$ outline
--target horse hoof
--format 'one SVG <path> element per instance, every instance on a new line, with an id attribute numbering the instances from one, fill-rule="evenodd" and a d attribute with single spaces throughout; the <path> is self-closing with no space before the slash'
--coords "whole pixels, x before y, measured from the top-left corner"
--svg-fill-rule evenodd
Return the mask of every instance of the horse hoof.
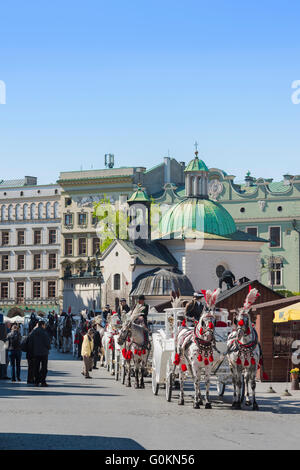
<path id="1" fill-rule="evenodd" d="M 135 389 L 139 389 L 139 385 L 137 384 L 135 384 L 134 387 Z"/>
<path id="2" fill-rule="evenodd" d="M 255 402 L 254 404 L 253 402 L 252 409 L 257 411 L 258 409 L 259 411 L 259 407 L 257 403 Z"/>
<path id="3" fill-rule="evenodd" d="M 184 400 L 183 399 L 178 401 L 178 405 L 184 405 Z"/>
<path id="4" fill-rule="evenodd" d="M 200 407 L 199 403 L 194 403 L 193 406 L 194 409 L 200 409 Z"/>
<path id="5" fill-rule="evenodd" d="M 205 409 L 211 409 L 212 408 L 211 403 L 206 403 L 205 405 Z"/>
<path id="6" fill-rule="evenodd" d="M 143 384 L 139 386 L 141 387 L 139 388 L 144 389 L 145 387 L 145 385 Z"/>
<path id="7" fill-rule="evenodd" d="M 235 409 L 241 409 L 241 404 L 237 402 L 233 402 L 235 403 L 232 403 L 232 408 Z"/>
<path id="8" fill-rule="evenodd" d="M 245 401 L 245 405 L 248 406 L 252 405 L 251 404 L 251 402 L 252 401 L 249 400 Z"/>

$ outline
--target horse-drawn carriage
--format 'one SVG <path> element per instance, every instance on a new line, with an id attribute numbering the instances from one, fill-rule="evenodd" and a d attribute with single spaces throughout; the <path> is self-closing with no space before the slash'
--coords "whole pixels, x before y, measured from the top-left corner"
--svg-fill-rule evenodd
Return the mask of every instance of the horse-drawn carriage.
<path id="1" fill-rule="evenodd" d="M 152 390 L 154 395 L 157 395 L 161 386 L 165 387 L 166 398 L 169 402 L 172 397 L 172 392 L 175 387 L 178 388 L 178 374 L 175 370 L 174 364 L 177 347 L 177 339 L 179 331 L 183 329 L 185 308 L 180 307 L 173 307 L 165 310 L 165 313 L 160 315 L 164 320 L 164 326 L 152 334 L 153 353 L 152 366 Z M 223 395 L 226 384 L 232 383 L 230 370 L 227 358 L 223 356 L 227 348 L 227 338 L 232 330 L 231 323 L 228 319 L 228 314 L 227 310 L 215 310 L 216 325 L 215 330 L 215 361 L 211 371 L 216 378 L 217 390 L 219 395 Z M 190 328 L 184 327 L 188 332 L 194 330 L 194 328 Z"/>

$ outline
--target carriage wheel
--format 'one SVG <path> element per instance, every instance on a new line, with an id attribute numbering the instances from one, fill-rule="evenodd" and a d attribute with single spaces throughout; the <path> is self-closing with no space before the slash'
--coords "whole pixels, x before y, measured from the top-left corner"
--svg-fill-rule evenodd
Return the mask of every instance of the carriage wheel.
<path id="1" fill-rule="evenodd" d="M 173 374 L 171 370 L 170 363 L 170 362 L 167 363 L 166 376 L 166 399 L 169 403 L 171 400 L 172 396 L 173 378 Z"/>
<path id="2" fill-rule="evenodd" d="M 158 395 L 159 387 L 159 382 L 158 384 L 156 378 L 156 374 L 155 363 L 153 359 L 152 370 L 152 390 L 154 395 Z"/>
<path id="3" fill-rule="evenodd" d="M 219 396 L 223 396 L 225 391 L 226 386 L 225 383 L 222 383 L 218 381 L 217 384 L 217 392 Z"/>

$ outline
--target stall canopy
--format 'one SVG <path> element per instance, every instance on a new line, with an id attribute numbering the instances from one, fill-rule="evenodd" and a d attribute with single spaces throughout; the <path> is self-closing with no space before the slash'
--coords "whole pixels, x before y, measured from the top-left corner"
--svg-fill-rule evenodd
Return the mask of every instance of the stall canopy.
<path id="1" fill-rule="evenodd" d="M 273 322 L 276 323 L 281 323 L 291 321 L 295 321 L 300 320 L 300 302 L 293 304 L 281 309 L 277 310 L 274 311 L 274 317 Z"/>

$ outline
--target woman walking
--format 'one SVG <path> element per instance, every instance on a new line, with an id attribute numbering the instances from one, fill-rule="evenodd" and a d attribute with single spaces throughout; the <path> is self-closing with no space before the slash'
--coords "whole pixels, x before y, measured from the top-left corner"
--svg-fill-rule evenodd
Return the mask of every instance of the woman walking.
<path id="1" fill-rule="evenodd" d="M 21 373 L 21 358 L 22 354 L 21 347 L 21 343 L 22 337 L 20 333 L 18 325 L 13 325 L 11 331 L 7 336 L 8 344 L 8 356 L 11 367 L 12 372 L 11 381 L 16 383 L 16 376 L 18 381 L 21 381 L 20 375 Z"/>
<path id="2" fill-rule="evenodd" d="M 83 358 L 83 366 L 82 375 L 84 375 L 86 379 L 87 378 L 92 378 L 89 374 L 90 370 L 92 370 L 93 364 L 93 356 L 92 358 L 94 348 L 94 344 L 93 340 L 94 332 L 92 328 L 90 328 L 83 338 L 82 346 L 81 350 L 81 354 Z"/>

